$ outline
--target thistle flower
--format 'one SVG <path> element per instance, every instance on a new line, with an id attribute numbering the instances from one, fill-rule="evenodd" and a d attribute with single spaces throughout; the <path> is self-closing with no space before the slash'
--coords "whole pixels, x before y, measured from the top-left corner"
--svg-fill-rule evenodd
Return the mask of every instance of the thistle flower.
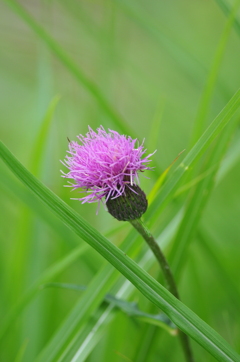
<path id="1" fill-rule="evenodd" d="M 68 154 L 63 163 L 69 170 L 68 174 L 63 172 L 62 177 L 75 180 L 67 185 L 76 189 L 82 188 L 82 192 L 87 192 L 89 195 L 76 199 L 84 203 L 90 203 L 104 200 L 107 206 L 112 205 L 112 200 L 125 197 L 130 191 L 136 195 L 143 193 L 137 185 L 139 182 L 138 173 L 152 168 L 146 165 L 150 162 L 149 158 L 152 154 L 142 158 L 146 151 L 143 147 L 143 143 L 137 146 L 137 139 L 133 139 L 129 136 L 121 135 L 117 132 L 109 129 L 108 134 L 102 126 L 95 133 L 89 126 L 89 132 L 84 136 L 80 134 L 78 138 L 81 144 L 73 141 L 69 142 L 69 149 Z"/>

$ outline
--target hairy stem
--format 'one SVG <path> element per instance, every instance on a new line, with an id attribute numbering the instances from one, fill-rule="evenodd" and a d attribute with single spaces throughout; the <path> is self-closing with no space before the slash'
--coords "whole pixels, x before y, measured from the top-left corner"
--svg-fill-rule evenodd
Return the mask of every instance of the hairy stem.
<path id="1" fill-rule="evenodd" d="M 166 283 L 167 289 L 178 299 L 180 299 L 176 284 L 172 273 L 169 265 L 161 249 L 156 241 L 150 232 L 143 223 L 141 219 L 130 220 L 130 222 L 133 226 L 141 235 L 145 240 L 151 249 L 155 256 L 162 270 Z M 181 342 L 185 357 L 187 362 L 194 362 L 194 360 L 188 336 L 181 331 L 179 331 L 179 337 Z"/>

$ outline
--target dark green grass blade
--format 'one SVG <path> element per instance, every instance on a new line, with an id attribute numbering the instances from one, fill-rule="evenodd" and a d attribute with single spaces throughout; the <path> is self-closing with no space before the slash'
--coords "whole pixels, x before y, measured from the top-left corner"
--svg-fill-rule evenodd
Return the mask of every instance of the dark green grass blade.
<path id="1" fill-rule="evenodd" d="M 97 251 L 127 278 L 147 298 L 156 305 L 183 331 L 195 340 L 219 361 L 240 362 L 240 357 L 220 335 L 210 327 L 188 308 L 171 294 L 124 253 L 106 239 L 59 198 L 55 195 L 30 173 L 10 152 L 3 143 L 0 143 L 0 155 L 3 160 L 19 179 L 36 194 L 38 195 L 43 202 L 49 206 L 56 215 L 72 230 L 83 239 Z"/>

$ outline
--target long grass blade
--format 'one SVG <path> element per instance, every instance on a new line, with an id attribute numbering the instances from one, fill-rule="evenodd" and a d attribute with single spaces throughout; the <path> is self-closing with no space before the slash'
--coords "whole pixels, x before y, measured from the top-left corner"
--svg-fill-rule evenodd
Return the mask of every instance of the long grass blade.
<path id="1" fill-rule="evenodd" d="M 57 105 L 60 99 L 60 95 L 56 95 L 51 101 L 49 105 L 43 120 L 41 126 L 39 133 L 35 142 L 34 148 L 31 155 L 32 156 L 30 161 L 32 173 L 36 176 L 38 176 L 42 158 L 43 153 L 46 146 L 46 142 L 48 137 L 50 128 L 55 111 Z"/>

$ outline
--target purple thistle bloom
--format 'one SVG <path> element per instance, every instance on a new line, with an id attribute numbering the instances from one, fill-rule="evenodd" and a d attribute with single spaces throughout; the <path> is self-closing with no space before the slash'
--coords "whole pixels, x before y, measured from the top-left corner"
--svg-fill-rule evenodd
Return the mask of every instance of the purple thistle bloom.
<path id="1" fill-rule="evenodd" d="M 90 194 L 76 200 L 90 203 L 99 201 L 105 198 L 106 203 L 108 199 L 116 198 L 124 194 L 126 187 L 130 188 L 138 183 L 139 183 L 138 172 L 150 169 L 146 164 L 150 162 L 149 158 L 152 154 L 147 156 L 142 159 L 141 158 L 146 152 L 143 147 L 143 143 L 136 147 L 137 139 L 133 139 L 129 136 L 121 135 L 117 132 L 109 129 L 108 134 L 102 126 L 95 133 L 89 126 L 89 131 L 85 136 L 81 135 L 77 136 L 82 145 L 72 141 L 69 144 L 69 151 L 63 163 L 69 170 L 68 174 L 63 172 L 63 178 L 73 179 L 75 181 L 66 186 L 76 189 L 81 188 L 85 192 Z"/>

